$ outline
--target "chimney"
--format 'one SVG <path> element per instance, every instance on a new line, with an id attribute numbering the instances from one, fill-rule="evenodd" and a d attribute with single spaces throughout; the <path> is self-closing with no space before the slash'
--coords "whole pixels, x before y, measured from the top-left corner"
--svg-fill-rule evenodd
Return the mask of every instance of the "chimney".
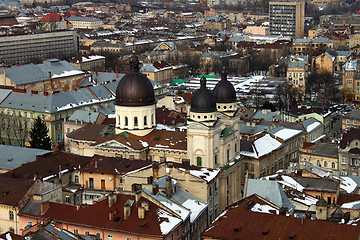
<path id="1" fill-rule="evenodd" d="M 97 162 L 96 160 L 95 162 L 95 168 L 97 168 L 98 167 Z"/>
<path id="2" fill-rule="evenodd" d="M 109 213 L 109 221 L 112 221 L 114 217 L 114 213 L 115 212 L 111 211 Z"/>
<path id="3" fill-rule="evenodd" d="M 41 215 L 42 215 L 48 210 L 49 206 L 49 201 L 46 202 L 42 203 L 41 204 Z"/>
<path id="4" fill-rule="evenodd" d="M 148 211 L 150 206 L 149 203 L 150 202 L 142 202 L 141 204 L 141 208 L 142 207 L 146 210 L 144 211 Z"/>
<path id="5" fill-rule="evenodd" d="M 159 189 L 158 185 L 153 185 L 152 192 L 153 195 L 156 195 L 158 193 Z"/>
<path id="6" fill-rule="evenodd" d="M 281 207 L 279 210 L 279 215 L 283 215 L 286 216 L 287 209 L 285 208 L 287 207 Z"/>
<path id="7" fill-rule="evenodd" d="M 76 210 L 79 210 L 80 209 L 80 205 L 76 205 Z"/>
<path id="8" fill-rule="evenodd" d="M 110 209 L 114 203 L 111 195 L 109 195 L 108 198 L 108 205 Z"/>
<path id="9" fill-rule="evenodd" d="M 136 192 L 135 197 L 135 201 L 137 204 L 140 199 L 142 194 L 141 195 L 141 190 L 140 190 Z"/>
<path id="10" fill-rule="evenodd" d="M 131 205 L 129 203 L 125 203 L 124 208 L 124 219 L 127 219 L 129 216 L 131 212 Z"/>
<path id="11" fill-rule="evenodd" d="M 38 179 L 38 174 L 36 173 L 34 173 L 34 180 Z"/>
<path id="12" fill-rule="evenodd" d="M 145 217 L 145 208 L 144 207 L 140 207 L 139 205 L 138 210 L 138 218 L 140 219 L 144 219 Z"/>
<path id="13" fill-rule="evenodd" d="M 171 181 L 171 177 L 167 177 L 166 180 L 166 196 L 169 197 L 171 196 L 172 190 Z"/>
<path id="14" fill-rule="evenodd" d="M 49 70 L 48 74 L 48 78 L 51 79 L 51 72 Z"/>
<path id="15" fill-rule="evenodd" d="M 34 201 L 42 201 L 42 196 L 39 194 L 34 194 L 32 198 L 33 198 Z"/>

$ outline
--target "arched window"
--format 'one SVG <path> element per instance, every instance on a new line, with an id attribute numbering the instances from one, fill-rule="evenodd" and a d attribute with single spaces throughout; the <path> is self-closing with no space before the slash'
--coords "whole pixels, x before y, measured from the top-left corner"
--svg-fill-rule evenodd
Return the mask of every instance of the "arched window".
<path id="1" fill-rule="evenodd" d="M 324 163 L 324 167 L 327 168 L 328 166 L 328 164 L 326 160 Z"/>
<path id="2" fill-rule="evenodd" d="M 197 157 L 197 166 L 202 166 L 202 158 L 201 157 Z"/>
<path id="3" fill-rule="evenodd" d="M 134 126 L 138 126 L 138 118 L 136 117 L 134 117 Z"/>
<path id="4" fill-rule="evenodd" d="M 147 124 L 147 116 L 144 116 L 144 126 L 148 125 Z"/>
<path id="5" fill-rule="evenodd" d="M 332 165 L 332 169 L 335 169 L 335 163 L 333 161 Z"/>
<path id="6" fill-rule="evenodd" d="M 318 167 L 322 166 L 320 164 L 320 162 L 321 161 L 317 160 L 317 167 Z"/>
<path id="7" fill-rule="evenodd" d="M 9 211 L 9 220 L 14 220 L 14 212 L 13 211 Z"/>
<path id="8" fill-rule="evenodd" d="M 128 126 L 128 117 L 125 117 L 125 126 Z"/>
<path id="9" fill-rule="evenodd" d="M 79 183 L 79 176 L 77 175 L 75 175 L 74 179 L 75 183 Z"/>

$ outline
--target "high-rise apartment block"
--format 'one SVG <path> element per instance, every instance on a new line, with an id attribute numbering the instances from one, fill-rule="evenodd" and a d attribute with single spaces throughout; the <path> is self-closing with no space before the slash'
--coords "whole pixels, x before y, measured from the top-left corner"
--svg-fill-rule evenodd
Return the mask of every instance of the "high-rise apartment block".
<path id="1" fill-rule="evenodd" d="M 4 36 L 0 37 L 0 64 L 23 64 L 39 62 L 51 58 L 61 58 L 75 56 L 78 52 L 77 31 L 58 31 L 56 32 L 50 32 L 46 33 L 22 35 Z"/>
<path id="2" fill-rule="evenodd" d="M 305 6 L 305 1 L 297 0 L 298 1 L 292 0 L 278 0 L 274 1 L 270 1 L 269 4 L 270 29 L 270 35 L 281 35 L 285 37 L 296 38 L 303 38 L 304 34 L 304 28 Z"/>

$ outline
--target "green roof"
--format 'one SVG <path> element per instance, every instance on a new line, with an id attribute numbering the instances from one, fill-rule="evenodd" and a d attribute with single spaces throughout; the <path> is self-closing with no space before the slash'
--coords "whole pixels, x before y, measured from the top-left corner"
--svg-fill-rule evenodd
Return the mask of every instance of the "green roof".
<path id="1" fill-rule="evenodd" d="M 115 135 L 115 127 L 112 125 L 109 125 L 105 126 L 103 130 L 100 133 L 100 134 L 102 137 L 106 136 Z"/>
<path id="2" fill-rule="evenodd" d="M 223 129 L 221 133 L 221 137 L 224 138 L 225 138 L 230 135 L 230 134 L 232 130 L 232 128 L 228 127 L 227 127 Z"/>
<path id="3" fill-rule="evenodd" d="M 186 82 L 186 79 L 175 79 L 169 84 L 172 86 L 176 86 L 182 84 Z"/>
<path id="4" fill-rule="evenodd" d="M 200 75 L 200 78 L 203 76 L 208 79 L 209 78 L 215 78 L 218 76 L 214 75 Z"/>

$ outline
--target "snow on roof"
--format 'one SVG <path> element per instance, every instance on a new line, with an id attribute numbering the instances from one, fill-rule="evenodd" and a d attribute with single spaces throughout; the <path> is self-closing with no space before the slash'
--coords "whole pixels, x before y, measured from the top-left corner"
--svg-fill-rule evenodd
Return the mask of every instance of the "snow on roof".
<path id="1" fill-rule="evenodd" d="M 299 183 L 289 176 L 284 176 L 286 175 L 282 176 L 283 181 L 279 181 L 279 183 L 290 187 L 295 189 L 299 191 L 303 191 L 304 187 L 301 185 Z"/>
<path id="2" fill-rule="evenodd" d="M 175 131 L 175 129 L 168 127 L 162 124 L 157 124 L 156 127 L 157 130 L 164 130 L 171 131 Z"/>
<path id="3" fill-rule="evenodd" d="M 76 75 L 80 74 L 84 74 L 84 72 L 79 70 L 71 70 L 69 71 L 65 71 L 60 74 L 54 74 L 53 73 L 52 78 L 58 78 L 63 77 Z"/>
<path id="4" fill-rule="evenodd" d="M 339 178 L 341 179 L 340 188 L 344 190 L 348 193 L 353 193 L 358 187 L 357 183 L 352 179 L 350 177 L 342 176 Z"/>
<path id="5" fill-rule="evenodd" d="M 351 202 L 347 203 L 345 203 L 340 207 L 343 208 L 355 208 L 355 206 L 357 210 L 358 208 L 359 203 L 360 205 L 360 200 L 358 201 Z"/>
<path id="6" fill-rule="evenodd" d="M 351 60 L 347 62 L 343 65 L 343 69 L 344 68 L 348 70 L 351 69 L 356 70 L 357 66 L 357 61 L 355 60 Z"/>
<path id="7" fill-rule="evenodd" d="M 190 170 L 189 173 L 194 176 L 206 180 L 204 181 L 210 182 L 217 176 L 220 171 L 220 169 L 214 169 L 202 168 L 198 170 Z M 178 169 L 185 172 L 185 170 L 184 168 L 180 168 Z"/>
<path id="8" fill-rule="evenodd" d="M 202 203 L 202 202 L 191 199 L 187 199 L 182 205 L 191 211 L 190 218 L 190 222 L 192 223 L 201 213 L 207 206 L 207 204 Z"/>
<path id="9" fill-rule="evenodd" d="M 139 141 L 143 146 L 144 147 L 148 147 L 149 146 L 148 143 L 139 139 Z"/>
<path id="10" fill-rule="evenodd" d="M 143 170 L 151 167 L 153 165 L 151 164 L 146 166 L 145 166 L 141 168 L 136 169 L 132 171 L 125 173 L 123 176 L 129 175 Z"/>
<path id="11" fill-rule="evenodd" d="M 313 123 L 307 126 L 306 131 L 309 132 L 310 132 L 316 128 L 320 125 L 321 125 L 321 123 L 316 121 L 316 122 Z"/>
<path id="12" fill-rule="evenodd" d="M 162 199 L 164 200 L 160 200 L 161 203 L 168 208 L 179 215 L 180 216 L 182 220 L 184 220 L 190 215 L 190 211 L 186 209 L 182 206 L 181 205 L 171 201 L 165 198 Z"/>
<path id="13" fill-rule="evenodd" d="M 291 199 L 297 202 L 301 203 L 308 206 L 315 205 L 318 200 L 318 199 L 315 198 L 311 196 L 307 195 L 305 195 L 304 193 L 303 198 L 300 198 L 296 197 Z"/>
<path id="14" fill-rule="evenodd" d="M 274 133 L 275 136 L 280 138 L 284 140 L 285 141 L 301 133 L 303 131 L 299 130 L 291 129 L 287 128 L 283 128 L 278 131 Z"/>
<path id="15" fill-rule="evenodd" d="M 83 56 L 82 58 L 82 62 L 87 62 L 100 59 L 105 59 L 105 58 L 104 56 L 96 55 L 90 55 L 86 57 Z M 76 62 L 77 63 L 79 63 L 78 59 Z"/>
<path id="16" fill-rule="evenodd" d="M 273 213 L 269 211 L 272 210 L 278 212 L 276 209 L 268 205 L 262 205 L 258 203 L 256 203 L 251 209 L 251 211 L 256 212 L 266 213 L 273 214 Z"/>
<path id="17" fill-rule="evenodd" d="M 160 229 L 163 235 L 166 235 L 173 230 L 176 226 L 182 222 L 183 221 L 179 218 L 175 217 L 171 215 L 167 212 L 161 209 L 158 209 L 157 211 L 158 217 L 161 219 L 159 220 L 164 219 L 160 224 Z M 168 220 L 165 220 L 166 219 Z"/>
<path id="18" fill-rule="evenodd" d="M 174 96 L 173 100 L 175 104 L 178 104 L 185 103 L 185 101 L 183 97 L 179 96 L 177 96 L 177 100 L 175 96 Z"/>
<path id="19" fill-rule="evenodd" d="M 267 154 L 268 154 L 274 150 L 275 150 L 282 146 L 282 143 L 274 138 L 269 134 L 267 134 L 262 137 L 258 139 L 253 142 L 253 146 L 255 155 L 257 155 L 256 158 L 259 158 Z"/>

